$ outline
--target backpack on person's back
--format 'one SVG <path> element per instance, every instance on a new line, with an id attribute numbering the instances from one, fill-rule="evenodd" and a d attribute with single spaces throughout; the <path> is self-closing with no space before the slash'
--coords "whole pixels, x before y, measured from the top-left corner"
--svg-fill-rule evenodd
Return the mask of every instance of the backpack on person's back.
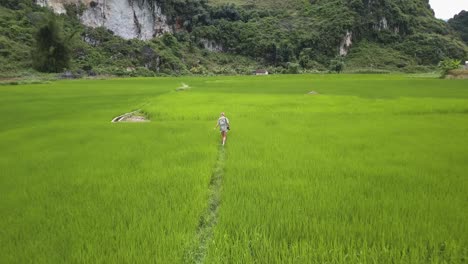
<path id="1" fill-rule="evenodd" d="M 223 127 L 224 126 L 226 126 L 229 131 L 230 129 L 230 127 L 229 122 L 226 117 L 223 117 L 219 119 L 219 125 Z"/>

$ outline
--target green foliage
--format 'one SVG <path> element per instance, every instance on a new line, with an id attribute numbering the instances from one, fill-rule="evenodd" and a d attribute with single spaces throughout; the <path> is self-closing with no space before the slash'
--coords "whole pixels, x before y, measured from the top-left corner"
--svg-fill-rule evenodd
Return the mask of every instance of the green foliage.
<path id="1" fill-rule="evenodd" d="M 34 68 L 42 72 L 60 72 L 70 67 L 70 52 L 67 41 L 65 41 L 61 31 L 61 27 L 57 22 L 54 17 L 50 17 L 44 25 L 40 26 L 35 35 L 35 39 L 36 41 L 34 50 L 32 52 L 33 64 Z"/>
<path id="2" fill-rule="evenodd" d="M 34 1 L 32 0 L 0 0 L 0 6 L 1 6 L 12 9 L 19 10 L 19 9 L 32 8 L 34 5 Z"/>
<path id="3" fill-rule="evenodd" d="M 462 42 L 452 38 L 436 34 L 430 34 L 421 33 L 409 36 L 401 43 L 396 45 L 395 48 L 402 51 L 407 54 L 414 57 L 414 58 L 418 63 L 428 65 L 436 65 L 438 62 L 447 58 L 454 58 L 463 59 L 467 57 L 468 53 L 467 46 Z"/>
<path id="4" fill-rule="evenodd" d="M 305 0 L 290 0 L 286 1 L 280 0 L 208 0 L 209 3 L 214 6 L 221 6 L 227 4 L 235 4 L 246 8 L 267 9 L 279 9 L 296 10 L 305 7 L 309 5 L 309 0 L 303 1 Z"/>
<path id="5" fill-rule="evenodd" d="M 461 62 L 460 60 L 452 59 L 446 59 L 444 60 L 439 62 L 438 67 L 441 72 L 441 76 L 444 77 L 452 70 L 459 69 L 461 64 Z"/>
<path id="6" fill-rule="evenodd" d="M 467 46 L 456 38 L 448 24 L 435 18 L 426 1 L 381 0 L 377 1 L 357 0 L 296 0 L 292 1 L 264 0 L 255 1 L 247 0 L 230 1 L 224 0 L 199 1 L 195 0 L 150 0 L 149 6 L 155 8 L 157 3 L 168 17 L 169 23 L 178 31 L 174 35 L 166 34 L 152 41 L 124 40 L 104 28 L 87 28 L 80 24 L 78 17 L 83 11 L 84 5 L 65 5 L 67 15 L 55 16 L 56 21 L 63 26 L 62 35 L 71 37 L 76 31 L 80 37 L 74 37 L 67 40 L 71 60 L 68 68 L 74 71 L 94 72 L 127 75 L 127 68 L 146 68 L 156 75 L 207 74 L 233 74 L 248 73 L 257 68 L 268 68 L 277 73 L 289 72 L 290 64 L 299 64 L 299 71 L 308 72 L 328 70 L 331 62 L 335 63 L 340 44 L 347 33 L 352 34 L 352 44 L 349 55 L 345 60 L 347 71 L 361 70 L 408 71 L 423 69 L 425 64 L 434 66 L 445 58 L 467 59 Z M 0 70 L 11 72 L 32 67 L 31 56 L 24 56 L 33 48 L 35 27 L 43 23 L 44 19 L 49 16 L 50 10 L 33 5 L 31 0 L 12 1 L 0 0 L 0 4 L 9 8 L 0 7 L 0 66 Z M 209 52 L 203 48 L 207 40 L 223 47 L 223 54 Z M 449 22 L 452 28 L 463 28 L 464 22 L 462 13 Z M 144 0 L 128 0 L 142 4 Z"/>
<path id="7" fill-rule="evenodd" d="M 288 62 L 299 62 L 304 69 L 317 67 L 313 64 L 328 64 L 336 55 L 337 49 L 347 32 L 353 32 L 353 42 L 357 43 L 363 40 L 384 44 L 396 57 L 385 56 L 387 61 L 380 63 L 367 63 L 388 69 L 393 68 L 402 68 L 415 63 L 435 65 L 441 59 L 447 57 L 464 57 L 466 53 L 466 46 L 450 37 L 444 35 L 449 34 L 450 30 L 445 22 L 435 19 L 428 3 L 417 1 L 396 1 L 392 0 L 372 1 L 355 0 L 351 1 L 333 0 L 319 0 L 311 2 L 303 12 L 292 13 L 272 3 L 275 1 L 259 1 L 254 5 L 266 5 L 278 12 L 265 17 L 258 17 L 247 15 L 232 5 L 227 5 L 228 1 L 216 1 L 217 6 L 211 9 L 211 19 L 209 25 L 201 24 L 194 28 L 193 34 L 199 38 L 211 39 L 219 42 L 229 51 L 251 57 L 270 65 L 286 67 Z M 354 59 L 354 64 L 366 61 Z M 362 52 L 357 50 L 356 56 Z M 387 67 L 389 62 L 392 67 Z M 355 65 L 361 67 L 366 65 Z M 309 60 L 312 65 L 308 65 Z"/>
<path id="8" fill-rule="evenodd" d="M 206 4 L 206 0 L 147 0 L 150 2 L 156 3 L 163 8 L 161 9 L 165 15 L 168 16 L 169 20 L 172 24 L 177 24 L 177 26 L 181 26 L 188 30 L 192 30 L 193 19 L 197 20 L 207 16 L 205 8 Z M 140 0 L 127 0 L 130 1 L 142 1 Z M 180 22 L 183 22 L 182 26 Z"/>
<path id="9" fill-rule="evenodd" d="M 458 14 L 448 21 L 448 24 L 456 31 L 460 34 L 460 36 L 467 45 L 468 43 L 468 11 L 463 10 Z"/>
<path id="10" fill-rule="evenodd" d="M 300 73 L 300 65 L 297 63 L 288 63 L 287 66 L 287 73 L 292 74 L 296 74 Z"/>
<path id="11" fill-rule="evenodd" d="M 0 72 L 11 72 L 19 70 L 23 68 L 30 67 L 30 60 L 24 60 L 30 57 L 29 47 L 26 45 L 17 45 L 19 44 L 4 36 L 0 36 Z"/>
<path id="12" fill-rule="evenodd" d="M 79 22 L 78 18 L 81 16 L 86 9 L 87 7 L 84 3 L 80 2 L 81 3 L 75 3 L 69 4 L 65 3 L 64 6 L 66 13 L 66 15 L 72 20 L 76 20 L 74 21 Z"/>
<path id="13" fill-rule="evenodd" d="M 329 70 L 332 72 L 340 73 L 344 70 L 345 66 L 344 58 L 341 56 L 337 56 L 337 57 L 330 61 Z"/>
<path id="14" fill-rule="evenodd" d="M 34 31 L 33 25 L 42 22 L 42 13 L 34 12 L 25 9 L 17 10 L 13 10 L 1 7 L 0 8 L 0 72 L 13 72 L 23 70 L 31 67 L 31 61 L 30 52 L 33 41 L 32 35 Z"/>
<path id="15" fill-rule="evenodd" d="M 320 63 L 315 60 L 320 59 L 320 54 L 318 54 L 317 50 L 310 48 L 305 48 L 300 52 L 299 57 L 299 63 L 303 69 L 325 70 L 325 67 Z M 323 59 L 321 59 L 321 61 L 326 61 Z"/>
<path id="16" fill-rule="evenodd" d="M 381 45 L 366 41 L 362 41 L 355 44 L 346 58 L 346 63 L 349 68 L 366 68 L 370 70 L 375 69 L 383 69 L 395 71 L 404 70 L 404 68 L 417 64 L 411 56 L 396 50 L 389 46 Z"/>

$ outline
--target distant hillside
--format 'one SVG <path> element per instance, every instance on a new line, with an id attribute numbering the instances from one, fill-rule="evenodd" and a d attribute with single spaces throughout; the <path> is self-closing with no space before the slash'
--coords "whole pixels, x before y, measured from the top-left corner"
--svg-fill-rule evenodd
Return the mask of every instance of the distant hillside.
<path id="1" fill-rule="evenodd" d="M 197 33 L 205 38 L 213 39 L 224 46 L 226 50 L 263 60 L 271 64 L 284 66 L 289 62 L 298 62 L 302 68 L 327 68 L 334 56 L 340 55 L 352 60 L 349 64 L 366 68 L 374 68 L 378 65 L 389 69 L 393 68 L 408 69 L 418 65 L 434 65 L 446 57 L 465 58 L 467 49 L 446 22 L 435 18 L 427 0 L 345 0 L 280 1 L 272 0 L 255 1 L 254 6 L 245 6 L 254 1 L 231 1 L 211 0 L 218 5 L 215 18 L 220 19 L 211 20 L 208 26 L 200 26 Z M 376 62 L 372 54 L 380 54 L 379 63 Z M 299 7 L 292 12 L 287 7 Z M 244 5 L 239 7 L 233 6 L 232 3 Z M 224 17 L 220 14 L 230 14 Z"/>
<path id="2" fill-rule="evenodd" d="M 246 0 L 210 0 L 206 1 L 194 0 L 46 0 L 0 0 L 0 72 L 4 74 L 33 70 L 32 55 L 36 43 L 34 35 L 49 20 L 56 20 L 62 30 L 62 38 L 66 40 L 71 53 L 71 63 L 67 69 L 80 74 L 109 74 L 139 76 L 198 74 L 247 74 L 257 68 L 265 68 L 274 73 L 291 73 L 344 70 L 350 72 L 388 72 L 392 71 L 409 72 L 429 70 L 445 58 L 468 60 L 468 49 L 462 38 L 466 39 L 466 13 L 462 13 L 448 23 L 435 18 L 427 0 L 262 0 L 258 1 Z"/>
<path id="3" fill-rule="evenodd" d="M 452 19 L 448 20 L 448 24 L 457 32 L 466 44 L 468 44 L 468 11 L 467 11 L 462 10 L 459 14 L 455 15 Z"/>
<path id="4" fill-rule="evenodd" d="M 282 9 L 296 9 L 300 8 L 304 6 L 309 6 L 311 1 L 309 0 L 208 0 L 208 4 L 218 6 L 228 4 L 234 4 L 240 6 L 251 8 L 257 8 Z"/>

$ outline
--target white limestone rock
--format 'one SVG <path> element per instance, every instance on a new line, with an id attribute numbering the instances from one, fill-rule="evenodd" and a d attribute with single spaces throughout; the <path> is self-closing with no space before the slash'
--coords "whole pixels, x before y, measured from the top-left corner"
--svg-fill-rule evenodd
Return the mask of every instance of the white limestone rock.
<path id="1" fill-rule="evenodd" d="M 339 54 L 342 56 L 346 56 L 348 53 L 348 52 L 352 45 L 352 37 L 353 35 L 351 31 L 347 31 L 340 44 L 339 50 Z"/>
<path id="2" fill-rule="evenodd" d="M 86 8 L 80 18 L 82 24 L 91 27 L 104 27 L 110 30 L 120 37 L 127 39 L 131 39 L 136 38 L 146 40 L 159 36 L 167 32 L 173 32 L 167 21 L 167 17 L 162 12 L 161 7 L 155 3 L 151 3 L 146 0 L 141 1 L 123 0 L 37 0 L 37 4 L 41 6 L 48 6 L 56 13 L 61 14 L 66 13 L 65 4 L 84 5 Z"/>
<path id="3" fill-rule="evenodd" d="M 217 41 L 206 39 L 202 39 L 199 41 L 203 44 L 204 48 L 210 51 L 215 52 L 222 52 L 224 49 L 223 45 L 216 42 Z"/>

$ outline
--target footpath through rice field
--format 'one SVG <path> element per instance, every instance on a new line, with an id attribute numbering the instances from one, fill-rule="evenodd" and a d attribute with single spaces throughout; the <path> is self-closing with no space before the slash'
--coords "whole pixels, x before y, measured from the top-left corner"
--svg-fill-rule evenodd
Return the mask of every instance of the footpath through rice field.
<path id="1" fill-rule="evenodd" d="M 218 157 L 210 180 L 209 189 L 209 197 L 207 207 L 205 211 L 199 220 L 199 224 L 195 240 L 192 247 L 190 247 L 185 256 L 185 263 L 204 263 L 205 257 L 209 246 L 209 242 L 212 241 L 213 233 L 218 220 L 218 210 L 221 203 L 221 198 L 222 182 L 224 174 L 225 162 L 226 154 L 224 146 L 221 146 L 218 151 Z"/>

